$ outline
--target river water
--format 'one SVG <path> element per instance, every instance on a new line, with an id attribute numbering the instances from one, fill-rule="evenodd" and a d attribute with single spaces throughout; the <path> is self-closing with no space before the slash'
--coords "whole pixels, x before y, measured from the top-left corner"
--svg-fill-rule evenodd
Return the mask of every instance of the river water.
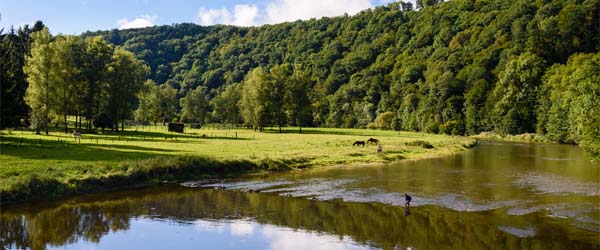
<path id="1" fill-rule="evenodd" d="M 0 249 L 311 249 L 600 249 L 600 166 L 587 160 L 579 147 L 564 145 L 528 144 L 483 141 L 477 147 L 462 153 L 440 158 L 409 160 L 382 166 L 337 167 L 282 173 L 238 179 L 195 183 L 185 186 L 167 185 L 145 189 L 89 195 L 57 201 L 3 207 L 0 216 Z M 404 193 L 413 196 L 410 208 L 404 206 Z"/>

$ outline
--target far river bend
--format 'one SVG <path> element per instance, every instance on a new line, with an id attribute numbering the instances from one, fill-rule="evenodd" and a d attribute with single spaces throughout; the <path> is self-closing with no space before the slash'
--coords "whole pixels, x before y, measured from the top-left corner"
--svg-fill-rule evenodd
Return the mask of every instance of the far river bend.
<path id="1" fill-rule="evenodd" d="M 509 143 L 483 140 L 477 147 L 459 154 L 438 158 L 402 161 L 394 164 L 351 167 L 334 167 L 290 172 L 207 183 L 193 187 L 167 185 L 144 189 L 88 195 L 51 202 L 42 202 L 3 207 L 0 213 L 0 249 L 307 249 L 311 250 L 324 249 L 600 249 L 600 165 L 587 160 L 579 147 L 566 145 Z M 410 209 L 404 208 L 404 192 L 413 196 Z M 213 189 L 223 186 L 225 190 Z"/>

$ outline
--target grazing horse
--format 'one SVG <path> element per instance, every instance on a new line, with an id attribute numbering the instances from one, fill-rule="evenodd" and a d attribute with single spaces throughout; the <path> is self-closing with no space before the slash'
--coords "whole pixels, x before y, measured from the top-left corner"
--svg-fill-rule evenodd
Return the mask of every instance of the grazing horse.
<path id="1" fill-rule="evenodd" d="M 364 142 L 366 141 L 355 141 L 353 144 L 353 146 L 360 146 L 362 145 L 364 147 L 366 143 Z"/>
<path id="2" fill-rule="evenodd" d="M 376 145 L 379 144 L 379 140 L 374 138 L 369 138 L 367 141 L 367 143 L 371 143 Z"/>

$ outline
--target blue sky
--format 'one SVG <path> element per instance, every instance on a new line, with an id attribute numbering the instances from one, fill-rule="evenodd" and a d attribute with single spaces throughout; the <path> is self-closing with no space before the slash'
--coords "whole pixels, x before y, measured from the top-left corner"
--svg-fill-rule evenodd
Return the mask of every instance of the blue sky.
<path id="1" fill-rule="evenodd" d="M 337 16 L 345 13 L 352 14 L 364 9 L 388 3 L 396 0 L 194 0 L 77 0 L 0 0 L 0 27 L 7 29 L 11 26 L 17 27 L 26 24 L 31 24 L 37 20 L 42 20 L 50 29 L 52 33 L 77 34 L 87 31 L 105 30 L 117 28 L 130 28 L 187 22 L 204 25 L 219 24 L 229 24 L 241 26 L 249 26 L 326 16 Z"/>

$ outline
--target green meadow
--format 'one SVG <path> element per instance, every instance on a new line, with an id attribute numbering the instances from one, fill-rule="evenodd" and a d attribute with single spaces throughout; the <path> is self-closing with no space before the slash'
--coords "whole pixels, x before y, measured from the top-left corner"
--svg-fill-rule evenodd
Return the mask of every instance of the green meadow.
<path id="1" fill-rule="evenodd" d="M 168 132 L 164 126 L 129 127 L 126 131 L 94 134 L 82 134 L 81 139 L 62 132 L 52 132 L 48 135 L 37 135 L 30 131 L 10 130 L 1 131 L 1 142 L 0 191 L 4 192 L 5 199 L 18 201 L 37 194 L 37 189 L 55 189 L 58 184 L 60 190 L 49 196 L 60 196 L 71 191 L 61 189 L 69 189 L 73 192 L 86 192 L 99 186 L 158 182 L 166 180 L 178 180 L 268 171 L 297 169 L 311 167 L 341 166 L 383 163 L 404 159 L 410 159 L 456 153 L 474 145 L 475 141 L 471 138 L 408 132 L 354 129 L 304 128 L 300 134 L 297 128 L 285 128 L 280 134 L 278 129 L 272 128 L 262 133 L 247 129 L 218 129 L 214 128 L 192 129 L 187 128 L 184 134 Z M 358 140 L 365 141 L 372 137 L 378 139 L 383 149 L 381 153 L 377 153 L 377 145 L 353 146 L 353 142 Z M 202 169 L 204 163 L 214 165 L 212 170 Z M 434 148 L 425 148 L 423 144 L 430 144 Z M 81 189 L 81 183 L 85 183 L 86 188 Z M 228 167 L 227 171 L 217 170 Z M 236 165 L 247 166 L 242 169 Z M 119 181 L 114 182 L 115 175 Z"/>

